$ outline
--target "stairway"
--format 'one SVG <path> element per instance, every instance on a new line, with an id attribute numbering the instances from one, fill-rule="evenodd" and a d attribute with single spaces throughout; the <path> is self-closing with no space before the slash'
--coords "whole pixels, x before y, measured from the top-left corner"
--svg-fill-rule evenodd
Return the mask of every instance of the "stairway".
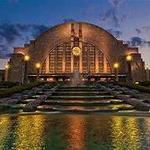
<path id="1" fill-rule="evenodd" d="M 52 86 L 51 84 L 47 84 L 47 85 L 37 87 L 30 90 L 24 91 L 21 93 L 19 93 L 19 96 L 22 96 L 22 99 L 18 100 L 13 97 L 17 95 L 11 96 L 14 98 L 9 97 L 11 98 L 4 100 L 4 104 L 1 103 L 1 108 L 5 108 L 6 112 L 23 112 L 21 111 L 30 112 L 42 112 L 63 113 L 91 113 L 98 112 L 96 113 L 106 112 L 110 113 L 114 112 L 127 111 L 135 111 L 133 106 L 132 106 L 128 104 L 123 100 L 119 99 L 116 98 L 101 85 L 95 86 L 88 85 L 84 85 L 76 87 L 65 85 L 61 85 Z M 6 100 L 9 102 L 7 103 L 6 104 Z"/>
<path id="2" fill-rule="evenodd" d="M 129 105 L 124 102 L 125 101 L 119 100 L 117 99 L 109 93 L 103 90 L 102 88 L 94 86 L 81 86 L 75 87 L 64 85 L 65 86 L 61 86 L 50 96 L 39 106 L 37 108 L 38 111 L 54 111 L 61 112 L 66 113 L 64 112 L 71 113 L 81 113 L 100 112 L 116 112 L 122 110 L 127 110 L 134 109 Z"/>

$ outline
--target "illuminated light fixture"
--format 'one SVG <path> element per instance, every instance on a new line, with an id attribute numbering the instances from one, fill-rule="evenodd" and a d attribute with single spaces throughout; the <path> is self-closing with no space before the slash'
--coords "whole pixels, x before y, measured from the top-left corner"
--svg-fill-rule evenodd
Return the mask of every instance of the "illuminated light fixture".
<path id="1" fill-rule="evenodd" d="M 81 54 L 81 50 L 80 47 L 73 47 L 72 52 L 74 56 L 79 56 Z"/>
<path id="2" fill-rule="evenodd" d="M 150 70 L 150 66 L 146 64 L 146 65 L 145 69 L 148 70 Z"/>
<path id="3" fill-rule="evenodd" d="M 41 64 L 40 63 L 36 63 L 35 66 L 38 70 L 41 66 Z"/>
<path id="4" fill-rule="evenodd" d="M 24 61 L 29 61 L 30 57 L 29 55 L 25 55 L 24 57 Z"/>
<path id="5" fill-rule="evenodd" d="M 116 63 L 112 66 L 116 69 L 120 68 L 119 67 L 119 63 Z"/>
<path id="6" fill-rule="evenodd" d="M 127 61 L 131 61 L 132 60 L 132 56 L 131 55 L 127 55 L 126 58 Z"/>
<path id="7" fill-rule="evenodd" d="M 9 69 L 10 67 L 9 63 L 8 65 L 7 63 L 5 66 L 5 69 Z"/>
<path id="8" fill-rule="evenodd" d="M 137 81 L 134 83 L 137 85 L 140 83 Z"/>

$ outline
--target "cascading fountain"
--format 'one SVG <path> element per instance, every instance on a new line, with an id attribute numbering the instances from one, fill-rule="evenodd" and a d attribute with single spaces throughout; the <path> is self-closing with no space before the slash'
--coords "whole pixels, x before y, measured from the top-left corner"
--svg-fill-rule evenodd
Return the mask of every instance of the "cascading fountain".
<path id="1" fill-rule="evenodd" d="M 81 76 L 79 71 L 75 71 L 73 74 L 71 82 L 72 87 L 73 86 L 78 86 L 82 84 L 82 81 Z"/>

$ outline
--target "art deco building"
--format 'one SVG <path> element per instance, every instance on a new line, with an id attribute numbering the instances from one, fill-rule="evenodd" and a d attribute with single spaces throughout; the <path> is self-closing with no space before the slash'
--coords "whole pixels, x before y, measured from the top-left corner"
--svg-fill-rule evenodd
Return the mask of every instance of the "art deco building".
<path id="1" fill-rule="evenodd" d="M 41 64 L 40 73 L 40 78 L 51 79 L 67 79 L 71 78 L 74 72 L 79 72 L 83 78 L 89 77 L 99 79 L 103 77 L 109 77 L 113 76 L 114 72 L 114 67 L 113 67 L 116 62 L 119 63 L 119 75 L 127 76 L 128 72 L 128 66 L 125 58 L 128 55 L 132 55 L 131 68 L 132 81 L 139 81 L 144 80 L 144 63 L 139 52 L 137 48 L 132 48 L 125 44 L 121 41 L 117 39 L 105 30 L 95 25 L 87 23 L 79 22 L 71 22 L 58 25 L 51 28 L 29 43 L 24 45 L 24 47 L 16 47 L 10 61 L 9 80 L 12 81 L 22 82 L 24 78 L 25 74 L 24 72 L 25 68 L 24 55 L 30 55 L 30 60 L 27 65 L 27 72 L 29 79 L 33 78 L 36 74 L 36 70 L 35 66 L 36 62 Z"/>

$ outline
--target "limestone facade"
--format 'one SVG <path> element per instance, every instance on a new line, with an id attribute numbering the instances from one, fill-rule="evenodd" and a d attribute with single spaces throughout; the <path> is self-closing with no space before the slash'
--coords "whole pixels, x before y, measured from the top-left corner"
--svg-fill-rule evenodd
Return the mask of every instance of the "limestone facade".
<path id="1" fill-rule="evenodd" d="M 113 36 L 105 30 L 95 25 L 89 23 L 79 22 L 70 22 L 55 26 L 51 28 L 47 31 L 43 33 L 38 37 L 34 40 L 32 40 L 29 44 L 25 44 L 24 47 L 19 47 L 14 49 L 14 53 L 10 60 L 9 81 L 22 82 L 24 77 L 24 70 L 25 66 L 24 59 L 25 54 L 30 56 L 30 60 L 27 65 L 27 75 L 35 75 L 36 71 L 35 64 L 40 63 L 41 64 L 40 73 L 41 75 L 58 74 L 72 73 L 75 71 L 79 71 L 80 73 L 93 74 L 102 74 L 106 73 L 113 74 L 114 70 L 113 66 L 117 61 L 120 65 L 119 70 L 119 74 L 127 74 L 128 71 L 126 63 L 125 56 L 130 54 L 133 58 L 131 64 L 132 77 L 133 81 L 140 81 L 145 80 L 145 66 L 140 54 L 137 48 L 130 48 L 127 44 L 123 44 L 123 41 L 118 40 Z M 72 50 L 75 46 L 81 48 L 81 54 L 77 57 L 73 55 Z"/>

